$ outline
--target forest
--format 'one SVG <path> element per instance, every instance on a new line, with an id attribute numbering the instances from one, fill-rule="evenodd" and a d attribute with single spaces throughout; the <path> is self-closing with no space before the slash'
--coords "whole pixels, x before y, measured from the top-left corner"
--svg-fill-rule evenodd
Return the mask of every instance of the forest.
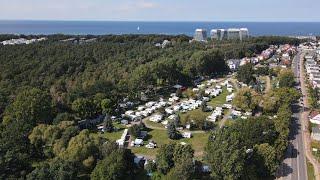
<path id="1" fill-rule="evenodd" d="M 246 56 L 252 56 L 273 45 L 289 43 L 298 44 L 299 40 L 282 37 L 256 37 L 242 42 L 234 41 L 211 42 L 207 44 L 194 42 L 189 44 L 190 37 L 184 36 L 148 35 L 126 35 L 84 36 L 50 35 L 47 41 L 28 45 L 0 46 L 0 179 L 16 178 L 37 179 L 70 179 L 78 178 L 85 179 L 122 179 L 133 178 L 132 174 L 138 173 L 131 163 L 134 155 L 129 150 L 117 148 L 114 142 L 95 136 L 88 130 L 81 130 L 77 125 L 78 120 L 97 117 L 102 114 L 119 114 L 122 110 L 117 106 L 125 99 L 140 101 L 142 92 L 151 98 L 176 84 L 187 86 L 193 85 L 195 79 L 202 77 L 215 77 L 227 74 L 228 70 L 225 60 L 232 58 L 242 58 Z M 68 38 L 97 38 L 96 42 L 80 43 L 60 41 Z M 179 153 L 186 151 L 193 151 L 179 146 L 167 145 L 169 149 L 174 149 L 177 153 L 176 163 L 182 161 Z M 169 40 L 171 44 L 163 48 L 155 46 L 156 43 L 161 43 L 165 40 Z M 160 173 L 166 174 L 173 166 L 173 162 L 164 169 L 158 167 Z M 18 37 L 14 35 L 0 35 L 0 41 Z M 261 120 L 261 126 L 270 126 L 273 131 L 277 131 L 276 127 Z M 278 143 L 274 137 L 267 137 L 272 139 L 260 141 L 272 144 Z M 216 142 L 208 142 L 208 152 L 213 151 Z M 172 172 L 172 177 L 181 171 L 186 172 L 184 168 L 191 168 L 178 166 L 177 172 Z M 221 178 L 224 171 L 215 171 L 214 177 Z M 219 154 L 208 154 L 209 161 L 215 159 Z M 215 136 L 228 136 L 228 130 L 226 130 Z M 232 147 L 245 146 L 246 142 L 240 142 Z M 243 177 L 243 175 L 230 176 L 231 179 Z M 191 161 L 192 155 L 182 159 Z M 18 36 L 28 38 L 37 36 Z M 258 151 L 262 148 L 257 146 Z"/>

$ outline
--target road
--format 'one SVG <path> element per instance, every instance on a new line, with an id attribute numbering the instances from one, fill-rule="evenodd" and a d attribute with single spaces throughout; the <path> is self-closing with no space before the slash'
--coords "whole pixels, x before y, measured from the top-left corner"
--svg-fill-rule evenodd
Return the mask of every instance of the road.
<path id="1" fill-rule="evenodd" d="M 303 106 L 298 103 L 293 105 L 293 111 L 292 122 L 290 127 L 290 131 L 289 140 L 290 138 L 289 146 L 285 155 L 285 158 L 280 167 L 277 176 L 278 179 L 299 180 L 307 180 L 307 171 L 305 151 L 303 133 L 305 127 L 300 124 L 303 124 L 302 120 L 302 116 Z M 301 53 L 300 50 L 294 58 L 292 62 L 292 69 L 295 75 L 297 84 L 295 88 L 301 88 L 300 81 L 301 81 L 300 74 L 300 65 Z"/>

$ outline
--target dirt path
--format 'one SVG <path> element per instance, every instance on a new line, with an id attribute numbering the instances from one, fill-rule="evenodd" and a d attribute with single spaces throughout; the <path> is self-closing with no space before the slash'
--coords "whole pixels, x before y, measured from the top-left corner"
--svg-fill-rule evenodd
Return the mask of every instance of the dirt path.
<path id="1" fill-rule="evenodd" d="M 239 90 L 240 89 L 237 82 L 236 83 L 236 79 L 232 78 L 231 77 L 231 82 L 233 86 L 234 86 L 236 90 Z"/>
<path id="2" fill-rule="evenodd" d="M 228 111 L 224 116 L 222 120 L 220 121 L 219 126 L 221 128 L 223 128 L 224 127 L 226 122 L 231 114 L 231 110 L 228 110 Z"/>
<path id="3" fill-rule="evenodd" d="M 266 84 L 265 93 L 266 93 L 270 92 L 271 88 L 271 80 L 269 76 L 266 76 Z"/>

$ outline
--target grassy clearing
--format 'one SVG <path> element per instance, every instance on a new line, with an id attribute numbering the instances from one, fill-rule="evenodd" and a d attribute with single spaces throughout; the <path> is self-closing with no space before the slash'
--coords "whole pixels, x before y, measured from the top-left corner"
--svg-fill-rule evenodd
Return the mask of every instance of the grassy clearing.
<path id="1" fill-rule="evenodd" d="M 209 133 L 205 133 L 193 134 L 193 137 L 190 139 L 188 139 L 170 140 L 167 135 L 167 131 L 163 130 L 151 129 L 148 134 L 150 135 L 148 137 L 144 144 L 147 144 L 149 140 L 153 140 L 157 143 L 158 147 L 162 145 L 167 144 L 171 142 L 175 142 L 177 143 L 184 142 L 188 144 L 191 144 L 193 149 L 195 150 L 195 156 L 200 159 L 203 155 L 204 149 L 207 143 L 208 137 L 209 137 Z M 226 101 L 226 96 L 230 94 L 224 86 L 222 93 L 218 96 L 214 98 L 209 102 L 206 104 L 213 107 L 214 108 L 218 106 L 222 106 Z M 155 157 L 159 148 L 158 148 L 154 149 L 148 149 L 144 147 L 132 147 L 132 152 L 136 154 L 143 155 L 150 157 Z M 181 119 L 183 119 L 188 116 L 192 117 L 194 116 L 198 116 L 200 115 L 205 117 L 209 116 L 212 112 L 202 112 L 201 108 L 184 113 L 180 113 Z M 164 126 L 160 123 L 156 123 L 148 121 L 145 122 L 148 124 L 154 127 L 159 127 L 163 128 Z M 232 121 L 228 122 L 232 124 Z"/>
<path id="2" fill-rule="evenodd" d="M 318 162 L 320 159 L 320 143 L 316 141 L 312 141 L 311 146 L 311 148 L 314 148 L 319 150 L 316 152 L 312 151 L 313 155 L 317 158 Z"/>
<path id="3" fill-rule="evenodd" d="M 126 128 L 125 126 L 119 123 L 114 123 L 114 125 L 113 123 L 114 127 L 118 129 L 117 131 L 110 133 L 102 133 L 98 132 L 97 135 L 101 137 L 105 138 L 112 141 L 115 141 L 121 138 L 121 136 Z"/>
<path id="4" fill-rule="evenodd" d="M 214 98 L 209 102 L 207 104 L 210 106 L 214 107 L 214 108 L 218 106 L 221 106 L 226 103 L 226 95 L 227 97 L 230 93 L 229 94 L 226 88 L 223 88 L 223 92 L 218 96 Z"/>
<path id="5" fill-rule="evenodd" d="M 110 140 L 115 141 L 121 138 L 122 133 L 123 135 L 124 129 L 118 131 L 117 132 L 107 133 L 102 134 L 103 136 L 104 137 Z"/>
<path id="6" fill-rule="evenodd" d="M 166 127 L 162 124 L 160 123 L 156 123 L 148 120 L 146 121 L 145 122 L 146 126 L 155 127 L 161 128 L 165 128 Z"/>
<path id="7" fill-rule="evenodd" d="M 157 143 L 158 147 L 162 145 L 167 144 L 171 142 L 175 142 L 177 143 L 184 142 L 188 144 L 191 144 L 194 150 L 195 150 L 195 154 L 196 156 L 200 156 L 203 154 L 204 148 L 207 142 L 208 136 L 209 138 L 209 133 L 205 133 L 193 134 L 193 137 L 190 139 L 188 139 L 170 140 L 167 135 L 167 131 L 165 130 L 150 130 L 148 134 L 150 135 L 148 137 L 144 144 L 148 143 L 149 140 L 153 140 Z M 154 149 L 148 149 L 144 147 L 133 147 L 132 149 L 133 153 L 138 154 L 155 157 L 159 148 L 158 148 Z"/>
<path id="8" fill-rule="evenodd" d="M 191 111 L 189 111 L 185 113 L 179 113 L 180 117 L 182 121 L 188 117 L 188 115 L 191 119 L 195 117 L 200 117 L 200 116 L 205 118 L 209 116 L 212 113 L 210 112 L 203 112 L 201 108 L 196 109 Z"/>
<path id="9" fill-rule="evenodd" d="M 315 178 L 316 180 L 313 166 L 308 160 L 307 162 L 307 170 L 308 180 L 315 180 Z"/>
<path id="10" fill-rule="evenodd" d="M 234 121 L 236 120 L 229 119 L 227 120 L 226 121 L 224 125 L 225 126 L 229 127 L 236 122 Z"/>
<path id="11" fill-rule="evenodd" d="M 230 94 L 225 87 L 224 89 L 223 87 L 223 92 L 218 96 L 212 99 L 206 104 L 213 107 L 214 108 L 220 106 L 221 106 L 226 103 L 226 96 Z M 203 112 L 200 107 L 197 109 L 184 113 L 180 113 L 180 115 L 181 119 L 185 119 L 187 116 L 192 117 L 199 116 L 203 116 L 208 117 L 213 112 Z"/>

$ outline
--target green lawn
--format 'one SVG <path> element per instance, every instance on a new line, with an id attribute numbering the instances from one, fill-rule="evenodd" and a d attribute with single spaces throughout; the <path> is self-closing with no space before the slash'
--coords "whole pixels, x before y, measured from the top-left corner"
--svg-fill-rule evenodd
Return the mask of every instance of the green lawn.
<path id="1" fill-rule="evenodd" d="M 315 177 L 313 165 L 308 161 L 307 162 L 307 170 L 308 180 L 315 180 L 316 178 Z"/>
<path id="2" fill-rule="evenodd" d="M 166 127 L 162 124 L 160 123 L 156 123 L 148 120 L 146 121 L 145 122 L 146 126 L 149 126 L 162 128 Z"/>
<path id="3" fill-rule="evenodd" d="M 204 148 L 207 142 L 208 136 L 209 138 L 209 133 L 205 133 L 193 134 L 193 136 L 191 139 L 187 139 L 183 138 L 178 140 L 170 140 L 167 135 L 167 131 L 165 130 L 150 130 L 148 134 L 149 134 L 148 138 L 145 142 L 145 145 L 149 140 L 153 140 L 157 143 L 158 147 L 162 145 L 167 144 L 171 142 L 178 142 L 176 143 L 184 142 L 188 144 L 191 144 L 193 148 L 195 151 L 195 155 L 197 156 L 201 156 L 204 150 Z M 133 153 L 138 154 L 155 157 L 157 153 L 158 148 L 152 149 L 148 149 L 144 147 L 133 147 L 132 150 Z"/>
<path id="4" fill-rule="evenodd" d="M 159 147 L 164 144 L 168 144 L 170 142 L 178 142 L 176 143 L 184 142 L 188 144 L 191 144 L 193 148 L 195 151 L 195 156 L 199 158 L 203 156 L 204 148 L 207 142 L 208 136 L 209 138 L 209 133 L 205 133 L 193 134 L 193 137 L 190 139 L 170 140 L 167 135 L 167 131 L 165 130 L 158 130 L 154 129 L 149 131 L 149 136 L 147 140 L 146 139 L 145 144 L 147 144 L 149 140 L 153 140 L 157 143 L 158 147 Z M 218 96 L 214 98 L 209 101 L 211 102 L 206 103 L 214 108 L 218 106 L 222 106 L 226 101 L 226 96 L 230 94 L 224 86 L 222 93 Z M 148 149 L 144 147 L 133 147 L 131 148 L 133 153 L 147 156 L 151 157 L 155 157 L 159 148 L 153 149 Z M 209 116 L 212 112 L 202 112 L 201 108 L 184 113 L 180 113 L 181 119 L 183 119 L 187 116 L 200 116 L 200 115 L 205 117 Z M 155 123 L 148 121 L 146 123 L 152 126 L 157 127 L 165 127 L 160 123 Z"/>
<path id="5" fill-rule="evenodd" d="M 234 121 L 236 120 L 228 119 L 227 119 L 224 125 L 224 126 L 228 126 L 229 127 L 236 122 Z"/>
<path id="6" fill-rule="evenodd" d="M 311 144 L 311 148 L 315 148 L 319 150 L 317 152 L 313 152 L 312 150 L 313 155 L 315 156 L 318 161 L 320 161 L 320 143 L 316 141 L 312 141 Z"/>
<path id="7" fill-rule="evenodd" d="M 223 88 L 223 92 L 218 96 L 212 99 L 211 100 L 211 101 L 206 104 L 213 107 L 214 107 L 214 108 L 218 106 L 221 106 L 226 103 L 226 96 L 230 94 L 229 92 L 228 94 L 227 88 Z"/>
<path id="8" fill-rule="evenodd" d="M 99 132 L 99 136 L 104 137 L 102 138 L 106 138 L 112 141 L 115 141 L 121 138 L 121 136 L 126 128 L 125 126 L 119 123 L 114 123 L 114 125 L 113 123 L 114 127 L 118 129 L 118 131 L 110 133 L 102 133 L 100 134 Z"/>
<path id="9" fill-rule="evenodd" d="M 230 94 L 225 87 L 224 89 L 223 87 L 223 92 L 218 96 L 212 99 L 206 104 L 213 107 L 214 108 L 218 106 L 221 106 L 226 103 L 226 96 Z M 197 109 L 184 113 L 180 113 L 181 120 L 182 119 L 183 119 L 187 116 L 193 117 L 196 116 L 202 115 L 207 117 L 208 116 L 213 112 L 203 112 L 200 107 Z"/>
<path id="10" fill-rule="evenodd" d="M 209 116 L 212 112 L 203 112 L 201 108 L 197 108 L 199 109 L 192 110 L 185 113 L 181 113 L 181 111 L 179 114 L 182 121 L 184 121 L 187 117 L 188 116 L 192 119 L 194 117 L 198 117 L 200 116 L 205 118 Z"/>

